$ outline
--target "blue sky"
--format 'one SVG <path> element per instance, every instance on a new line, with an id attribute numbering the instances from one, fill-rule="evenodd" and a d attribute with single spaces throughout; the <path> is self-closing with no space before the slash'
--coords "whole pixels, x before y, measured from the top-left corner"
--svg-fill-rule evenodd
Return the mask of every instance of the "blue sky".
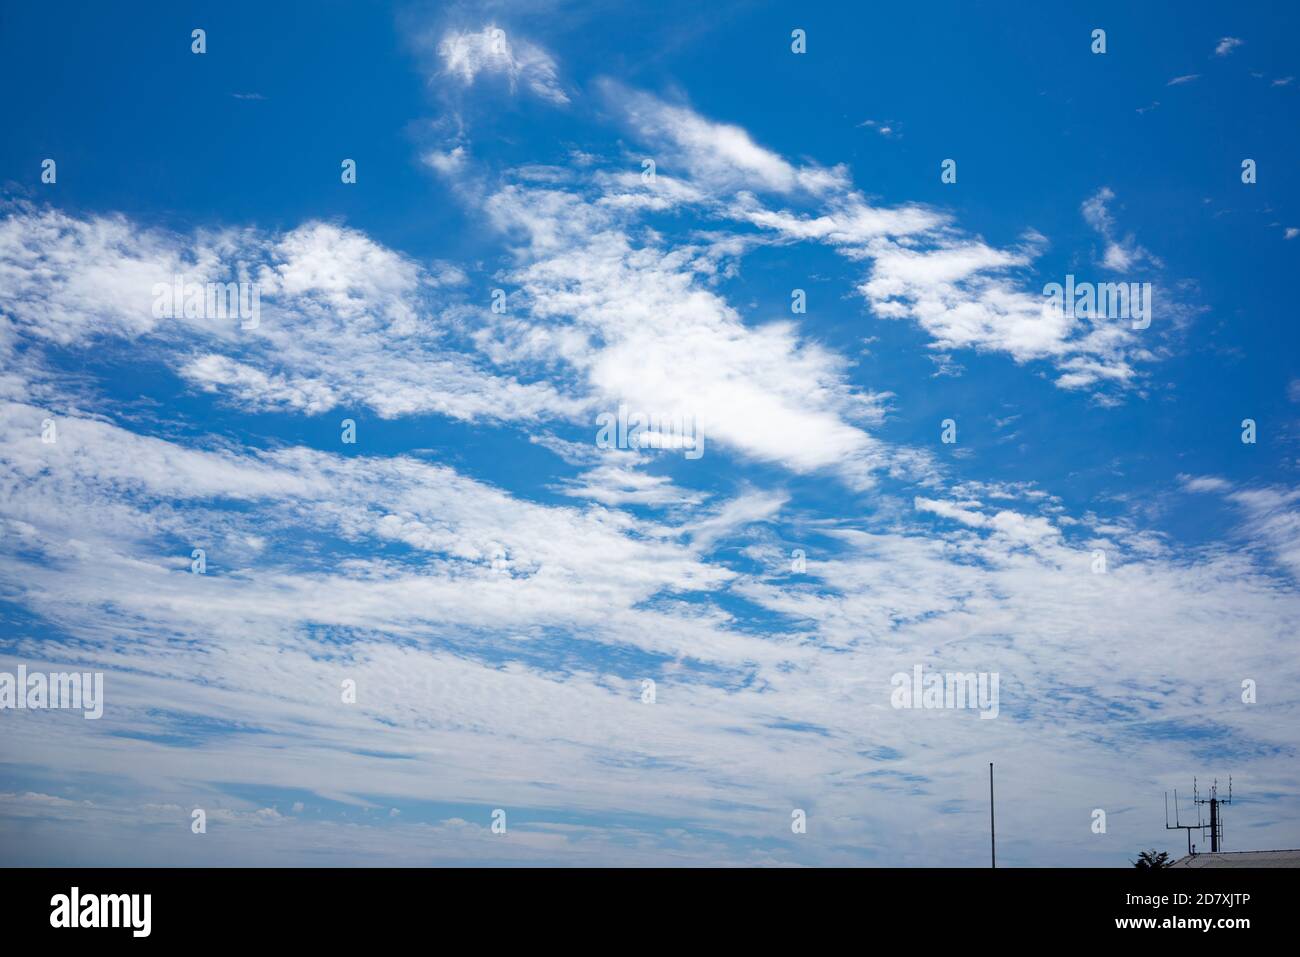
<path id="1" fill-rule="evenodd" d="M 1122 865 L 1144 846 L 1183 847 L 1163 826 L 1162 792 L 1233 774 L 1230 849 L 1300 845 L 1297 752 L 1300 382 L 1289 281 L 1300 246 L 1295 10 L 1280 4 L 1100 4 L 1085 12 L 1025 3 L 992 9 L 713 4 L 147 5 L 123 11 L 51 4 L 6 8 L 0 30 L 5 135 L 0 142 L 0 669 L 103 671 L 105 714 L 0 710 L 0 856 L 6 864 L 984 864 L 987 762 L 998 764 L 1000 861 L 1024 865 Z M 1000 675 L 1000 710 L 894 708 L 890 677 L 915 668 Z M 1044 285 L 1076 281 L 1151 284 L 1151 324 L 1054 313 Z M 261 297 L 255 328 L 226 316 L 158 316 L 156 289 L 178 275 L 197 283 L 247 282 Z M 619 410 L 693 421 L 704 450 L 601 447 L 597 418 Z"/>

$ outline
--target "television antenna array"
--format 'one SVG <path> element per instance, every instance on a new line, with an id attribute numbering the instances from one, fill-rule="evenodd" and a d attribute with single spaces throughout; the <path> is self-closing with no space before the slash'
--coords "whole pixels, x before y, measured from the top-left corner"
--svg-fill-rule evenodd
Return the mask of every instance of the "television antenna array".
<path id="1" fill-rule="evenodd" d="M 1232 782 L 1229 776 L 1228 798 L 1218 797 L 1217 778 L 1213 783 L 1207 797 L 1201 798 L 1196 780 L 1194 777 L 1193 803 L 1197 808 L 1197 824 L 1181 825 L 1178 794 L 1175 788 L 1175 822 L 1170 824 L 1168 818 L 1168 792 L 1165 792 L 1165 827 L 1170 830 L 1181 829 L 1187 831 L 1188 849 L 1189 856 L 1196 853 L 1195 846 L 1191 842 L 1191 831 L 1201 830 L 1203 838 L 1208 828 L 1211 845 L 1211 854 L 1220 852 L 1223 839 L 1223 823 L 1220 808 L 1231 803 L 1232 793 Z M 1208 806 L 1210 818 L 1208 822 L 1202 819 L 1200 810 L 1201 806 Z"/>

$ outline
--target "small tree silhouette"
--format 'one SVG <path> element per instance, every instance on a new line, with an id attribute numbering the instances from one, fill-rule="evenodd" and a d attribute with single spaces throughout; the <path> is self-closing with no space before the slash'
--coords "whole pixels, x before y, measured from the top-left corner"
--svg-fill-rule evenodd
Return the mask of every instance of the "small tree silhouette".
<path id="1" fill-rule="evenodd" d="M 1150 870 L 1163 869 L 1171 867 L 1173 862 L 1169 860 L 1169 856 L 1167 852 L 1151 849 L 1140 852 L 1137 861 L 1130 861 L 1139 870 L 1145 871 Z"/>

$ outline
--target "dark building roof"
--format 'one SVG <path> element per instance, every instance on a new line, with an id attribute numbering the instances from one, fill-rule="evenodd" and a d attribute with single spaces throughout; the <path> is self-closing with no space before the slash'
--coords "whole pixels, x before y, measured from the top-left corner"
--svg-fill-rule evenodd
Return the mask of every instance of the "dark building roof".
<path id="1" fill-rule="evenodd" d="M 1204 853 L 1186 856 L 1173 863 L 1171 867 L 1202 868 L 1267 868 L 1300 867 L 1300 849 L 1288 849 L 1284 850 L 1274 850 Z"/>

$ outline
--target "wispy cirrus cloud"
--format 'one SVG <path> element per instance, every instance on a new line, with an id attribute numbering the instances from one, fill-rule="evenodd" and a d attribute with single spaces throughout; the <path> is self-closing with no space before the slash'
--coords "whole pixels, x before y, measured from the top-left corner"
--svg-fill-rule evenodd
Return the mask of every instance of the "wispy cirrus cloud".
<path id="1" fill-rule="evenodd" d="M 1244 44 L 1243 40 L 1239 38 L 1229 36 L 1225 36 L 1220 39 L 1216 45 L 1214 51 L 1214 56 L 1223 57 L 1228 55 L 1234 50 Z"/>
<path id="2" fill-rule="evenodd" d="M 738 126 L 708 120 L 686 106 L 672 104 L 650 94 L 630 89 L 614 81 L 604 80 L 601 85 L 602 92 L 642 140 L 658 143 L 667 148 L 664 166 L 674 159 L 684 165 L 695 182 L 708 187 L 726 189 L 746 188 L 779 193 L 803 192 L 819 195 L 846 187 L 846 172 L 843 167 L 824 168 L 815 164 L 796 165 L 754 141 L 746 130 Z"/>
<path id="3" fill-rule="evenodd" d="M 531 41 L 508 32 L 497 24 L 490 24 L 479 30 L 450 30 L 441 35 L 436 47 L 443 74 L 457 79 L 466 87 L 472 86 L 480 76 L 498 76 L 504 78 L 512 91 L 522 87 L 541 99 L 556 105 L 569 104 L 569 97 L 559 81 L 556 61 L 547 51 Z"/>
<path id="4" fill-rule="evenodd" d="M 697 116 L 689 108 L 607 82 L 604 93 L 645 144 L 669 144 L 669 162 L 684 166 L 690 185 L 712 197 L 701 206 L 761 229 L 779 242 L 815 241 L 832 246 L 848 259 L 869 264 L 868 277 L 855 287 L 878 317 L 913 319 L 931 335 L 936 352 L 969 349 L 1007 354 L 1017 362 L 1050 361 L 1062 369 L 1056 384 L 1066 389 L 1128 389 L 1138 381 L 1134 362 L 1151 360 L 1155 354 L 1127 330 L 1052 310 L 1043 295 L 1026 287 L 1033 263 L 1047 243 L 1045 237 L 1028 228 L 1020 246 L 999 249 L 974 236 L 964 235 L 950 214 L 921 204 L 877 206 L 852 187 L 843 168 L 810 163 L 800 166 L 755 143 L 745 134 Z M 1125 269 L 1152 256 L 1130 239 L 1108 238 L 1108 266 Z M 1101 229 L 1114 226 L 1105 205 L 1113 196 L 1100 194 L 1085 204 L 1085 216 Z M 798 205 L 795 209 L 772 206 L 759 197 L 765 194 Z"/>
<path id="5" fill-rule="evenodd" d="M 1120 235 L 1111 207 L 1116 195 L 1109 187 L 1103 187 L 1082 203 L 1081 209 L 1084 219 L 1104 241 L 1101 265 L 1112 271 L 1128 271 L 1144 263 L 1159 266 L 1161 262 L 1138 243 L 1132 234 Z"/>

